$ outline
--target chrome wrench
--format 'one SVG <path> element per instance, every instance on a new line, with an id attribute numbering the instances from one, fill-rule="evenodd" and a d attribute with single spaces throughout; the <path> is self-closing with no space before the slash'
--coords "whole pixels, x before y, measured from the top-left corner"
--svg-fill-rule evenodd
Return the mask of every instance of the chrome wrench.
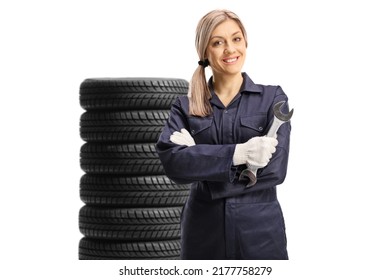
<path id="1" fill-rule="evenodd" d="M 274 116 L 272 124 L 266 135 L 268 137 L 272 137 L 277 138 L 277 132 L 280 126 L 286 122 L 290 121 L 294 111 L 294 109 L 291 110 L 288 114 L 284 114 L 281 110 L 282 107 L 285 103 L 285 101 L 280 101 L 274 105 L 273 110 Z M 260 167 L 253 166 L 249 166 L 249 167 L 241 172 L 239 179 L 239 181 L 249 178 L 249 182 L 246 187 L 248 187 L 247 188 L 252 186 L 256 183 L 257 179 L 257 171 Z"/>

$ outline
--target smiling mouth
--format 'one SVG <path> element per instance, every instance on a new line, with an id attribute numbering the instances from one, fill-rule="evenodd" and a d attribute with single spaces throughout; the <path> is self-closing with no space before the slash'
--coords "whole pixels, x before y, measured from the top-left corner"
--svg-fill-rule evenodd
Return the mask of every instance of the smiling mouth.
<path id="1" fill-rule="evenodd" d="M 233 57 L 235 58 L 224 59 L 222 60 L 226 63 L 232 63 L 237 61 L 238 59 L 238 57 Z"/>

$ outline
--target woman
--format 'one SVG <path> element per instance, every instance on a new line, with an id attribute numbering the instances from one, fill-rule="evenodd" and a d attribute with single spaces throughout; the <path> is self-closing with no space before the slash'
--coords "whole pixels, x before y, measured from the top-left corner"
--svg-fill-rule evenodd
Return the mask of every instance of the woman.
<path id="1" fill-rule="evenodd" d="M 287 97 L 280 86 L 265 86 L 253 83 L 247 74 L 241 72 L 246 57 L 247 37 L 245 29 L 237 15 L 227 10 L 214 10 L 205 15 L 198 24 L 196 36 L 196 47 L 200 60 L 191 81 L 189 95 L 178 98 L 172 106 L 170 116 L 156 146 L 167 176 L 177 183 L 192 183 L 190 195 L 183 209 L 181 221 L 182 247 L 181 259 L 288 259 L 284 221 L 281 209 L 276 196 L 276 186 L 282 183 L 286 175 L 289 147 L 290 123 L 285 123 L 279 128 L 277 139 L 264 136 L 272 123 L 273 117 L 273 105 L 280 101 L 287 101 Z M 248 187 L 248 181 L 239 174 L 249 166 L 258 168 L 256 181 L 253 186 Z M 210 65 L 213 76 L 206 83 L 205 70 Z"/>

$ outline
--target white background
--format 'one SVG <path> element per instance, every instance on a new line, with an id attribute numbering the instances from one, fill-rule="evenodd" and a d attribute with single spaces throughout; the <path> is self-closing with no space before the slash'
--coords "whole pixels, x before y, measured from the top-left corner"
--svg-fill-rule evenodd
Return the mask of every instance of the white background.
<path id="1" fill-rule="evenodd" d="M 281 85 L 290 99 L 290 107 L 295 108 L 292 125 L 290 162 L 286 181 L 278 188 L 287 228 L 290 262 L 246 262 L 255 265 L 272 263 L 275 273 L 268 279 L 284 279 L 288 276 L 298 279 L 319 279 L 365 277 L 372 279 L 387 279 L 389 258 L 389 228 L 388 175 L 389 157 L 388 108 L 390 51 L 389 36 L 389 10 L 384 1 L 373 0 L 367 1 L 219 1 L 215 0 L 197 1 L 118 1 L 49 1 L 2 1 L 0 5 L 0 42 L 1 142 L 0 149 L 1 171 L 1 249 L 2 261 L 0 274 L 8 275 L 6 279 L 42 278 L 47 279 L 83 279 L 116 279 L 118 270 L 124 263 L 130 266 L 138 262 L 78 261 L 78 241 L 82 236 L 78 229 L 78 211 L 83 204 L 79 198 L 79 180 L 83 173 L 79 165 L 79 150 L 83 142 L 79 135 L 79 118 L 83 111 L 79 104 L 78 87 L 84 79 L 95 77 L 165 77 L 190 79 L 198 61 L 194 44 L 195 30 L 198 20 L 207 12 L 216 8 L 228 8 L 239 15 L 247 29 L 249 40 L 247 59 L 244 69 L 256 83 Z M 193 266 L 202 266 L 206 262 L 195 262 Z"/>

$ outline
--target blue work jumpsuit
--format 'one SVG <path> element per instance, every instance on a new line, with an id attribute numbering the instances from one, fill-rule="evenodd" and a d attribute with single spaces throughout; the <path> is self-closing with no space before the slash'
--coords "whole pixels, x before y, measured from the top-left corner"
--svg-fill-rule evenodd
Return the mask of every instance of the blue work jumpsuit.
<path id="1" fill-rule="evenodd" d="M 288 98 L 280 86 L 266 86 L 254 83 L 246 73 L 242 73 L 244 79 L 240 91 L 226 108 L 214 92 L 210 78 L 209 85 L 212 95 L 211 101 L 213 114 L 206 117 L 189 116 L 189 101 L 187 96 L 179 97 L 172 106 L 170 116 L 159 138 L 156 147 L 167 176 L 177 183 L 192 184 L 190 194 L 182 212 L 181 223 L 181 259 L 267 259 L 271 260 L 288 259 L 284 218 L 277 198 L 276 187 L 284 181 L 288 163 L 290 131 L 291 127 L 289 122 L 282 125 L 278 131 L 278 145 L 268 165 L 257 172 L 257 184 L 246 189 L 247 181 L 238 181 L 239 174 L 246 166 L 233 166 L 232 160 L 236 144 L 246 142 L 252 137 L 266 135 L 273 119 L 273 104 L 283 100 L 287 102 Z M 188 129 L 195 141 L 196 145 L 189 147 L 172 143 L 169 139 L 172 133 L 183 128 Z M 283 112 L 288 113 L 288 106 L 284 106 Z"/>

